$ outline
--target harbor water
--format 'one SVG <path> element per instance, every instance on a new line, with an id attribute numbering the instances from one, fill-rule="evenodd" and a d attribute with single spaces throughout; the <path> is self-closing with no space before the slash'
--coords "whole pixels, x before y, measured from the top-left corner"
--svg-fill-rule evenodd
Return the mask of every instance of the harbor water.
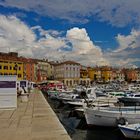
<path id="1" fill-rule="evenodd" d="M 86 122 L 84 118 L 79 118 L 75 115 L 73 113 L 73 108 L 70 107 L 66 105 L 60 103 L 59 101 L 55 100 L 47 99 L 49 98 L 45 97 L 48 101 L 54 111 L 57 115 L 60 121 L 63 125 L 67 131 L 70 136 L 71 136 L 72 140 L 127 140 L 120 131 L 119 128 L 103 127 L 99 127 L 95 126 L 89 127 L 86 125 Z"/>

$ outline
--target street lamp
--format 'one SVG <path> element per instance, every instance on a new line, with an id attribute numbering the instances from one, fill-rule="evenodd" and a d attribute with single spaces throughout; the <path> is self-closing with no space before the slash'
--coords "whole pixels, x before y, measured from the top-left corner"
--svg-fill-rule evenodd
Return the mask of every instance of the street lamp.
<path id="1" fill-rule="evenodd" d="M 23 72 L 23 75 L 25 81 L 26 79 L 26 72 Z"/>
<path id="2" fill-rule="evenodd" d="M 17 76 L 18 65 L 16 63 L 14 69 L 16 70 L 16 74 Z"/>

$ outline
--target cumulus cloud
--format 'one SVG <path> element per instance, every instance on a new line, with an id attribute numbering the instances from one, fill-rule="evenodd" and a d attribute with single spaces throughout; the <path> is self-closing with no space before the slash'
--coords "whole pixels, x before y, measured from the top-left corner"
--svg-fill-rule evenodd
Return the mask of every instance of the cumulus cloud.
<path id="1" fill-rule="evenodd" d="M 140 52 L 140 30 L 136 30 L 132 29 L 129 35 L 122 35 L 118 34 L 116 37 L 116 40 L 118 44 L 118 47 L 114 50 L 109 50 L 109 51 L 104 53 L 104 57 L 111 63 L 111 65 L 122 66 L 131 66 L 135 64 L 138 64 L 140 61 L 140 54 L 139 56 Z"/>
<path id="2" fill-rule="evenodd" d="M 31 46 L 35 40 L 36 39 L 36 35 L 30 30 L 30 28 L 17 18 L 13 16 L 5 17 L 7 16 L 0 15 L 0 47 L 1 51 L 8 51 L 6 50 L 14 51 L 18 51 L 25 54 L 25 55 L 27 54 L 31 56 L 33 55 L 32 53 Z M 28 52 L 26 52 L 26 50 L 28 47 Z"/>
<path id="3" fill-rule="evenodd" d="M 85 29 L 83 28 L 81 29 L 77 28 L 73 28 L 67 31 L 67 35 L 66 36 L 68 40 L 72 43 L 73 47 L 73 51 L 78 52 L 80 54 L 86 54 L 92 51 L 93 51 L 92 53 L 99 56 L 99 58 L 102 54 L 101 49 L 93 44 L 93 43 L 90 39 Z"/>
<path id="4" fill-rule="evenodd" d="M 5 52 L 10 51 L 16 51 L 20 55 L 28 57 L 41 58 L 47 58 L 50 60 L 55 60 L 62 61 L 63 59 L 76 61 L 82 64 L 87 66 L 100 65 L 108 65 L 127 66 L 134 65 L 135 63 L 140 61 L 140 55 L 139 57 L 140 51 L 140 31 L 132 30 L 130 34 L 126 36 L 122 35 L 117 35 L 116 39 L 119 45 L 117 49 L 115 50 L 102 51 L 101 47 L 94 44 L 91 40 L 85 28 L 74 27 L 70 29 L 65 32 L 53 30 L 45 30 L 40 26 L 29 27 L 23 22 L 19 19 L 13 16 L 7 16 L 0 15 L 0 50 Z M 35 33 L 38 32 L 38 34 Z"/>
<path id="5" fill-rule="evenodd" d="M 69 30 L 68 30 L 66 35 L 67 39 L 71 42 L 73 48 L 72 49 L 72 53 L 74 56 L 72 57 L 77 57 L 76 59 L 80 60 L 82 63 L 87 64 L 88 61 L 88 65 L 91 65 L 96 64 L 101 65 L 103 61 L 104 61 L 106 65 L 108 64 L 107 60 L 103 58 L 103 53 L 100 47 L 95 45 L 90 39 L 85 29 L 84 28 L 80 29 L 75 27 L 76 28 L 73 28 Z"/>
<path id="6" fill-rule="evenodd" d="M 94 65 L 98 62 L 98 66 L 103 61 L 107 63 L 107 60 L 103 58 L 103 54 L 102 51 L 99 46 L 94 45 L 92 41 L 90 39 L 85 29 L 83 28 L 81 29 L 76 27 L 69 29 L 62 37 L 62 32 L 60 32 L 53 30 L 45 30 L 39 26 L 29 27 L 23 22 L 21 21 L 17 18 L 13 16 L 8 16 L 8 17 L 1 15 L 0 16 L 0 40 L 1 44 L 0 47 L 1 51 L 6 51 L 7 53 L 7 50 L 14 51 L 18 52 L 21 55 L 29 57 L 43 58 L 47 58 L 53 60 L 63 60 L 61 59 L 65 57 L 65 59 L 70 60 L 78 61 L 78 62 L 86 65 L 88 61 L 88 65 Z M 38 35 L 35 34 L 36 30 L 38 33 Z M 98 61 L 97 60 L 98 57 Z"/>
<path id="7" fill-rule="evenodd" d="M 106 21 L 110 24 L 114 26 L 122 27 L 132 23 L 138 25 L 139 25 L 140 21 L 140 11 L 139 13 L 140 5 L 140 1 L 138 0 L 97 0 L 77 0 L 58 0 L 42 0 L 38 1 L 34 0 L 27 1 L 11 0 L 3 0 L 5 1 L 0 1 L 0 5 L 5 6 L 14 7 L 28 11 L 32 11 L 45 16 L 54 17 L 58 18 L 65 19 L 71 22 L 82 22 L 84 23 L 89 21 L 89 18 L 95 18 L 101 21 Z"/>
<path id="8" fill-rule="evenodd" d="M 119 42 L 119 46 L 117 50 L 114 51 L 118 52 L 121 51 L 125 49 L 130 48 L 134 49 L 135 48 L 140 47 L 140 31 L 137 31 L 133 29 L 130 34 L 131 35 L 123 36 L 125 35 L 120 35 L 120 34 L 116 36 L 118 37 L 116 37 L 118 44 Z"/>

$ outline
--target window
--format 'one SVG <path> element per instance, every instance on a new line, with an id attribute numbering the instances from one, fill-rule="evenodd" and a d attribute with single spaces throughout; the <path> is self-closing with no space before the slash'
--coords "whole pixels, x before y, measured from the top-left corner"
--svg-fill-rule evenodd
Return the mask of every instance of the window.
<path id="1" fill-rule="evenodd" d="M 0 69 L 2 69 L 2 66 L 0 64 Z"/>
<path id="2" fill-rule="evenodd" d="M 18 77 L 21 78 L 21 74 L 18 74 Z"/>
<path id="3" fill-rule="evenodd" d="M 19 69 L 18 68 L 18 66 L 16 65 L 12 68 L 15 70 Z"/>
<path id="4" fill-rule="evenodd" d="M 140 97 L 140 95 L 135 95 L 135 97 Z"/>
<path id="5" fill-rule="evenodd" d="M 12 70 L 12 66 L 10 66 L 9 69 Z"/>
<path id="6" fill-rule="evenodd" d="M 7 70 L 8 70 L 8 66 L 4 66 L 4 69 Z"/>

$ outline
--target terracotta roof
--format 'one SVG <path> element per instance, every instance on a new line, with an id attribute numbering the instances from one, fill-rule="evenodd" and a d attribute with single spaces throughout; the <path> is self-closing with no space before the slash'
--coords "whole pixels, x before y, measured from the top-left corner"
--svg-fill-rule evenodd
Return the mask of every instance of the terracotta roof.
<path id="1" fill-rule="evenodd" d="M 59 65 L 68 64 L 74 64 L 79 65 L 81 64 L 74 61 L 65 61 L 63 62 L 58 63 L 55 65 Z"/>
<path id="2" fill-rule="evenodd" d="M 36 61 L 35 60 L 31 58 L 27 58 L 23 57 L 22 56 L 18 57 L 18 53 L 14 52 L 16 53 L 13 52 L 7 53 L 0 52 L 0 60 L 5 61 L 12 61 L 26 63 L 36 63 Z"/>

